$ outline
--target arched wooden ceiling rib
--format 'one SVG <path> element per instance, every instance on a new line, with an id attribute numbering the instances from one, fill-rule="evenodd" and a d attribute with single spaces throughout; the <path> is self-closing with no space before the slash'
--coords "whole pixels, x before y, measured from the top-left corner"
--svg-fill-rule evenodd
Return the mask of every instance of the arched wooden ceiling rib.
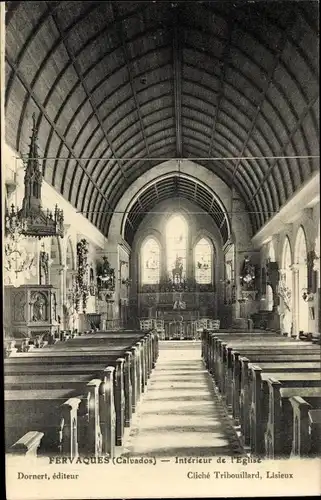
<path id="1" fill-rule="evenodd" d="M 140 224 L 143 220 L 146 214 L 154 211 L 155 207 L 165 200 L 174 199 L 178 200 L 185 199 L 192 201 L 201 209 L 199 213 L 206 213 L 212 218 L 218 229 L 221 235 L 223 245 L 230 239 L 230 221 L 222 203 L 215 194 L 209 188 L 202 184 L 196 179 L 190 176 L 183 175 L 176 172 L 157 179 L 142 190 L 129 205 L 126 210 L 123 221 L 123 235 L 128 244 L 132 245 L 135 234 Z M 156 207 L 156 213 L 159 213 Z"/>
<path id="2" fill-rule="evenodd" d="M 248 157 L 318 155 L 318 29 L 317 24 L 318 10 L 316 2 L 273 2 L 249 2 L 240 1 L 228 2 L 7 2 L 6 102 L 8 142 L 22 153 L 26 152 L 32 111 L 38 112 L 40 150 L 45 157 L 58 157 L 43 164 L 45 178 L 107 235 L 113 210 L 130 183 L 162 161 L 152 158 L 201 157 L 200 163 L 219 175 L 227 183 L 234 186 L 248 205 L 254 232 L 265 223 L 319 166 L 313 159 L 278 159 L 207 161 L 209 157 Z M 121 161 L 123 157 L 142 158 L 141 160 Z"/>

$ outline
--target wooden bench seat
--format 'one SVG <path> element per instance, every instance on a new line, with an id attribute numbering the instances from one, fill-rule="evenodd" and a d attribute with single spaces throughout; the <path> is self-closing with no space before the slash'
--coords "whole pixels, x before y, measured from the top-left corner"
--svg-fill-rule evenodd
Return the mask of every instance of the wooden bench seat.
<path id="1" fill-rule="evenodd" d="M 48 352 L 44 355 L 40 352 L 21 353 L 19 356 L 11 358 L 5 360 L 5 365 L 4 369 L 5 373 L 10 373 L 12 365 L 18 365 L 21 367 L 37 363 L 53 365 L 56 372 L 56 366 L 62 363 L 69 363 L 72 358 L 72 365 L 91 363 L 89 364 L 97 363 L 101 368 L 105 368 L 111 362 L 115 362 L 120 356 L 124 356 L 125 361 L 124 366 L 124 371 L 125 389 L 127 393 L 127 399 L 131 399 L 127 405 L 127 413 L 131 413 L 128 418 L 130 420 L 132 411 L 135 411 L 136 405 L 141 393 L 144 392 L 147 381 L 148 375 L 151 371 L 151 364 L 146 362 L 145 352 L 143 350 L 141 342 L 137 342 L 130 350 L 116 349 L 112 351 L 102 348 L 97 352 L 89 350 L 85 350 L 80 352 L 70 350 L 55 352 Z"/>
<path id="2" fill-rule="evenodd" d="M 295 367 L 296 371 L 291 371 L 291 367 L 283 368 L 281 371 L 276 368 L 265 373 L 260 367 L 254 365 L 248 367 L 251 374 L 248 394 L 245 390 L 241 395 L 240 406 L 240 418 L 245 444 L 249 444 L 253 453 L 261 455 L 264 453 L 264 430 L 267 424 L 267 420 L 269 408 L 269 393 L 267 384 L 267 380 L 272 377 L 289 386 L 321 386 L 320 364 L 315 368 L 311 368 L 308 370 L 304 367 Z"/>
<path id="3" fill-rule="evenodd" d="M 51 348 L 25 353 L 20 353 L 15 356 L 5 360 L 5 364 L 14 363 L 29 363 L 29 358 L 36 358 L 44 360 L 50 364 L 53 363 L 59 363 L 61 358 L 73 358 L 73 363 L 80 362 L 87 362 L 89 358 L 98 362 L 100 357 L 108 353 L 114 353 L 118 352 L 120 357 L 124 353 L 132 351 L 133 346 L 137 348 L 137 356 L 139 352 L 143 381 L 141 391 L 144 392 L 147 380 L 150 376 L 153 366 L 151 353 L 147 348 L 147 346 L 143 339 L 133 344 L 127 345 L 127 343 L 124 345 L 116 343 L 108 348 L 109 347 L 102 347 L 98 349 L 87 347 L 80 347 L 79 349 L 67 346 L 64 350 L 59 350 L 55 349 L 56 345 Z M 132 355 L 136 355 L 133 351 Z"/>
<path id="4" fill-rule="evenodd" d="M 301 397 L 314 408 L 321 408 L 321 387 L 307 386 L 307 384 L 294 386 L 287 381 L 280 381 L 273 377 L 267 379 L 269 391 L 269 405 L 268 420 L 265 435 L 265 454 L 267 458 L 288 457 L 292 451 L 293 443 L 293 408 L 290 402 L 290 398 L 297 397 Z"/>
<path id="5" fill-rule="evenodd" d="M 6 375 L 4 378 L 5 387 L 7 391 L 22 390 L 27 391 L 40 390 L 53 391 L 63 389 L 68 390 L 70 397 L 80 394 L 84 391 L 86 385 L 92 377 L 92 373 L 88 373 L 66 374 L 66 373 L 58 375 L 54 373 L 47 373 L 40 376 L 31 374 L 17 375 Z M 101 380 L 99 387 L 99 422 L 96 423 L 97 428 L 101 434 L 102 438 L 102 443 L 101 450 L 103 454 L 107 454 L 111 457 L 114 457 L 116 436 L 116 418 L 114 392 L 114 367 L 107 367 L 100 375 L 99 380 Z"/>
<path id="6" fill-rule="evenodd" d="M 240 422 L 241 431 L 245 444 L 250 444 L 252 453 L 264 453 L 264 424 L 262 418 L 262 410 L 261 399 L 267 400 L 261 395 L 266 392 L 266 378 L 277 376 L 286 385 L 301 386 L 302 389 L 319 389 L 312 386 L 321 386 L 320 365 L 321 354 L 320 347 L 311 343 L 280 336 L 274 332 L 251 333 L 247 332 L 212 332 L 204 332 L 202 339 L 202 354 L 206 367 L 213 375 L 222 397 L 230 408 L 232 406 L 232 413 L 236 423 Z M 259 365 L 264 364 L 267 375 Z M 251 369 L 254 365 L 253 375 Z"/>
<path id="7" fill-rule="evenodd" d="M 271 351 L 275 352 L 275 348 L 286 350 L 287 349 L 289 353 L 295 353 L 295 350 L 299 349 L 303 352 L 320 353 L 320 347 L 310 344 L 303 344 L 302 342 L 290 340 L 283 337 L 265 339 L 267 338 L 262 338 L 248 339 L 240 341 L 225 341 L 214 336 L 212 340 L 213 347 L 211 352 L 211 356 L 209 360 L 209 367 L 211 372 L 215 376 L 219 383 L 224 373 L 223 366 L 228 363 L 228 353 L 234 350 L 242 352 L 249 355 L 253 351 L 261 350 L 263 352 Z"/>
<path id="8" fill-rule="evenodd" d="M 101 451 L 101 434 L 99 422 L 99 388 L 101 384 L 100 380 L 93 379 L 83 387 L 83 393 L 75 397 L 70 397 L 70 389 L 39 390 L 35 389 L 31 390 L 4 390 L 5 410 L 5 439 L 7 452 L 26 432 L 37 431 L 44 433 L 39 450 L 41 454 L 62 454 L 72 458 L 81 453 L 98 455 Z"/>
<path id="9" fill-rule="evenodd" d="M 305 373 L 311 374 L 315 377 L 321 378 L 321 361 L 316 362 L 287 362 L 279 363 L 275 362 L 255 364 L 249 363 L 248 368 L 248 382 L 249 389 L 248 404 L 249 408 L 245 407 L 247 400 L 246 396 L 244 399 L 244 413 L 245 417 L 250 411 L 250 444 L 252 453 L 262 454 L 264 448 L 263 435 L 263 431 L 267 417 L 268 408 L 262 409 L 263 396 L 262 392 L 267 390 L 267 385 L 262 382 L 272 376 L 277 378 L 294 379 L 301 380 L 305 378 Z"/>
<path id="10" fill-rule="evenodd" d="M 264 333 L 260 334 L 244 334 L 236 336 L 232 336 L 227 334 L 223 335 L 215 333 L 208 334 L 207 345 L 204 349 L 205 355 L 205 363 L 207 367 L 211 372 L 214 366 L 214 360 L 216 360 L 218 356 L 218 342 L 230 342 L 234 341 L 235 343 L 248 341 L 253 343 L 259 340 L 264 340 L 268 342 L 272 342 L 277 341 L 284 342 L 289 339 L 273 334 L 268 334 Z"/>
<path id="11" fill-rule="evenodd" d="M 259 346 L 248 349 L 239 347 L 235 350 L 230 346 L 224 354 L 222 359 L 216 363 L 216 381 L 219 389 L 223 396 L 227 398 L 227 404 L 233 404 L 232 395 L 228 388 L 235 388 L 236 392 L 235 397 L 238 397 L 241 389 L 241 382 L 244 372 L 247 368 L 246 363 L 250 362 L 267 361 L 294 361 L 298 360 L 315 361 L 320 361 L 320 356 L 318 352 L 307 350 L 299 346 L 293 349 L 286 346 L 277 345 L 273 347 L 273 352 L 269 349 Z"/>
<path id="12" fill-rule="evenodd" d="M 319 405 L 316 405 L 319 407 L 316 409 L 310 409 L 308 412 L 308 431 L 303 431 L 303 435 L 304 437 L 307 433 L 309 437 L 309 454 L 311 457 L 316 456 L 321 456 L 321 409 Z M 305 420 L 303 420 L 303 427 L 305 424 Z M 299 437 L 300 435 L 300 429 L 298 429 Z M 300 448 L 297 452 L 300 453 Z"/>
<path id="13" fill-rule="evenodd" d="M 20 456 L 36 458 L 38 454 L 38 450 L 40 446 L 44 433 L 37 431 L 29 431 L 21 437 L 9 448 L 8 453 Z"/>
<path id="14" fill-rule="evenodd" d="M 23 364 L 17 362 L 18 358 L 10 358 L 5 361 L 5 375 L 11 374 L 43 374 L 48 373 L 48 366 L 52 368 L 52 372 L 56 374 L 64 374 L 89 373 L 93 376 L 104 377 L 104 372 L 107 367 L 111 366 L 115 368 L 113 382 L 116 417 L 116 445 L 121 446 L 123 441 L 124 427 L 130 425 L 132 410 L 132 387 L 130 377 L 124 375 L 124 371 L 125 358 L 118 358 L 118 352 L 115 356 L 108 355 L 94 360 L 89 357 L 83 359 L 66 357 L 52 358 L 57 360 L 57 364 L 50 362 L 50 359 L 40 357 L 35 359 L 35 357 L 25 358 Z M 125 389 L 125 384 L 124 380 L 126 380 L 126 392 Z M 72 358 L 72 365 L 69 364 Z M 136 388 L 138 386 L 136 381 Z M 126 373 L 128 373 L 128 367 Z"/>
<path id="15" fill-rule="evenodd" d="M 233 379 L 232 384 L 232 411 L 233 417 L 237 420 L 240 415 L 240 398 L 242 383 L 242 377 L 246 380 L 246 376 L 244 374 L 248 373 L 248 369 L 249 363 L 259 364 L 262 362 L 266 363 L 285 362 L 299 362 L 303 363 L 318 362 L 320 358 L 319 354 L 310 354 L 303 351 L 296 352 L 296 354 L 290 354 L 286 352 L 267 353 L 265 354 L 261 352 L 250 354 L 249 357 L 241 356 L 240 352 L 232 351 L 232 375 Z M 246 381 L 243 384 L 246 385 Z"/>

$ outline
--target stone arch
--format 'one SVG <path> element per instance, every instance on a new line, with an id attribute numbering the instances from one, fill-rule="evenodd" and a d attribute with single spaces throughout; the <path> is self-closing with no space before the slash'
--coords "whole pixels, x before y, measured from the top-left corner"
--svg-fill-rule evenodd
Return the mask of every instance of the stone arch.
<path id="1" fill-rule="evenodd" d="M 309 324 L 309 308 L 308 303 L 305 299 L 305 293 L 307 293 L 308 284 L 307 267 L 307 256 L 308 248 L 306 234 L 302 224 L 298 230 L 296 237 L 294 251 L 294 295 L 295 323 L 295 333 L 298 335 L 300 331 L 308 332 Z"/>

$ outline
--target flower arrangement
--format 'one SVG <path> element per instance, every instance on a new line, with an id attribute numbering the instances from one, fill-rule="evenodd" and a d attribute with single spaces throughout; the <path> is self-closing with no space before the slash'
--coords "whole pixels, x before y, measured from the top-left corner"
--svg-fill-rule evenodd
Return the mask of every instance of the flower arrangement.
<path id="1" fill-rule="evenodd" d="M 82 302 L 82 307 L 84 312 L 86 310 L 87 302 L 89 294 L 88 279 L 88 267 L 89 269 L 88 260 L 88 254 L 89 250 L 88 247 L 88 243 L 86 239 L 81 239 L 77 244 L 77 273 L 75 285 L 75 308 L 78 313 L 79 310 L 80 302 Z"/>

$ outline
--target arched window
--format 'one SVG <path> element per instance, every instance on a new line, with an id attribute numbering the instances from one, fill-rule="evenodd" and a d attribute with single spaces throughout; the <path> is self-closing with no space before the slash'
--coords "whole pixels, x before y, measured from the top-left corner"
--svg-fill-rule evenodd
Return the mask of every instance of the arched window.
<path id="1" fill-rule="evenodd" d="M 195 279 L 197 283 L 202 284 L 208 284 L 212 283 L 212 249 L 211 245 L 207 239 L 203 238 L 196 244 L 194 251 Z"/>
<path id="2" fill-rule="evenodd" d="M 167 261 L 167 270 L 171 278 L 174 282 L 178 282 L 186 277 L 186 262 L 188 230 L 186 220 L 180 215 L 176 215 L 171 217 L 166 226 L 166 239 Z"/>
<path id="3" fill-rule="evenodd" d="M 158 284 L 160 279 L 160 248 L 158 242 L 154 238 L 150 237 L 143 244 L 141 250 L 141 280 L 142 284 Z"/>

